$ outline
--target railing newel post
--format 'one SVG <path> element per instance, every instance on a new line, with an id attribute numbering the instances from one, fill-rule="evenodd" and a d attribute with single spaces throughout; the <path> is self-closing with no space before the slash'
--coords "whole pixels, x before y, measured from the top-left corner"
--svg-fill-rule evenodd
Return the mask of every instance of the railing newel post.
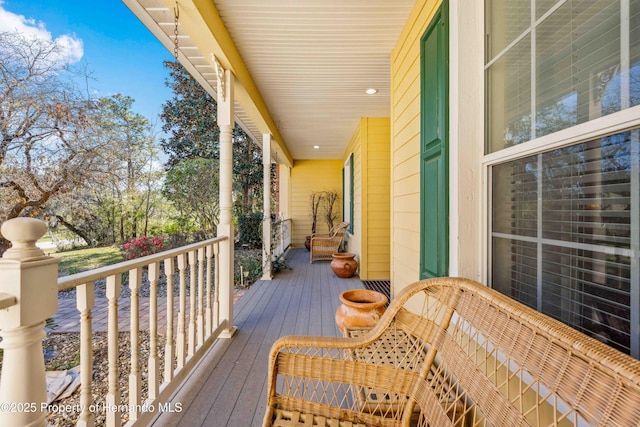
<path id="1" fill-rule="evenodd" d="M 2 371 L 0 379 L 0 426 L 46 426 L 47 400 L 45 370 L 42 341 L 45 335 L 44 330 L 45 320 L 57 312 L 57 266 L 58 260 L 47 256 L 35 245 L 36 241 L 46 233 L 47 227 L 45 222 L 32 218 L 15 218 L 5 222 L 0 229 L 2 235 L 12 243 L 12 247 L 4 253 L 0 263 L 0 292 L 9 299 L 14 298 L 13 304 L 0 312 L 0 335 L 2 339 L 0 346 L 4 351 Z"/>

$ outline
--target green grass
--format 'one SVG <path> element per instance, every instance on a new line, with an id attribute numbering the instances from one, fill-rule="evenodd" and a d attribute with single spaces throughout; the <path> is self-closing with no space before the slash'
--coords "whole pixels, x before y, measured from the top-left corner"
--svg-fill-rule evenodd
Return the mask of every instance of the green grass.
<path id="1" fill-rule="evenodd" d="M 108 265 L 114 264 L 123 261 L 122 253 L 118 247 L 112 246 L 107 247 L 90 248 L 51 253 L 51 256 L 62 258 L 58 268 L 61 275 L 68 275 L 97 268 Z"/>

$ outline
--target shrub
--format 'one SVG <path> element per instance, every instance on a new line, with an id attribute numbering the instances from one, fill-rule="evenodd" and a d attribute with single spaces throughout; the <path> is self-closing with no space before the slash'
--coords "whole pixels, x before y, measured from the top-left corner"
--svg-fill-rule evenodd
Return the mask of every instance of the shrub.
<path id="1" fill-rule="evenodd" d="M 252 249 L 262 247 L 262 229 L 263 213 L 259 212 L 241 215 L 238 220 L 239 243 Z"/>
<path id="2" fill-rule="evenodd" d="M 139 258 L 160 252 L 164 250 L 173 248 L 173 245 L 168 242 L 166 236 L 157 236 L 153 237 L 143 237 L 135 238 L 127 242 L 123 245 L 124 259 L 129 260 Z"/>
<path id="3" fill-rule="evenodd" d="M 240 250 L 235 252 L 235 264 L 234 281 L 235 286 L 240 287 L 241 283 L 244 283 L 244 287 L 249 287 L 262 276 L 262 259 L 260 251 L 252 250 Z M 241 273 L 245 275 L 245 277 L 241 277 Z"/>

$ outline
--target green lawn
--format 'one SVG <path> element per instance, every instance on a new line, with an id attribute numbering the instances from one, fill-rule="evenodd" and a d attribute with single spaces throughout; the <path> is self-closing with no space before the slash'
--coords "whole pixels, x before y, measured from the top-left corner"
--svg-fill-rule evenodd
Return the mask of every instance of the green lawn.
<path id="1" fill-rule="evenodd" d="M 123 261 L 122 253 L 118 247 L 112 246 L 107 247 L 90 248 L 51 253 L 50 255 L 61 259 L 59 266 L 59 272 L 60 276 L 64 276 L 105 266 Z"/>

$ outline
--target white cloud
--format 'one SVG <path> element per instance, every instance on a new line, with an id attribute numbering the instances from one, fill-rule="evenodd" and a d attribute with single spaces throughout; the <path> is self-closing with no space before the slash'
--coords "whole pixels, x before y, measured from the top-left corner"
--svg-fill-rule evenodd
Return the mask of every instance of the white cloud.
<path id="1" fill-rule="evenodd" d="M 54 39 L 52 35 L 47 29 L 43 22 L 36 22 L 35 19 L 27 18 L 23 15 L 16 14 L 6 10 L 2 6 L 3 2 L 0 0 L 0 32 L 17 32 L 28 38 L 32 38 L 54 43 L 60 47 L 60 54 L 58 59 L 61 65 L 69 65 L 80 61 L 84 53 L 83 41 L 75 35 L 69 34 L 61 35 Z"/>

